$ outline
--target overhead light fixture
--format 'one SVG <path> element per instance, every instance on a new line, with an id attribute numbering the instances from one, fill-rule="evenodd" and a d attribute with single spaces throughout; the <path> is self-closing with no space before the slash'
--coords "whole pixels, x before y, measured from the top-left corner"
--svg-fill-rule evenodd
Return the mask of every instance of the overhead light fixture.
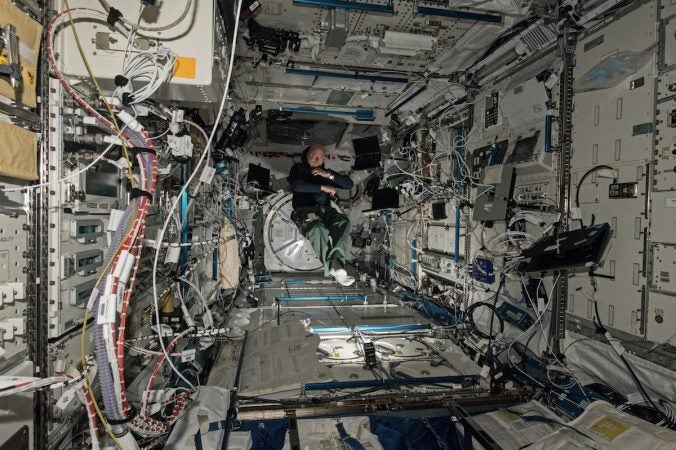
<path id="1" fill-rule="evenodd" d="M 447 9 L 424 7 L 417 7 L 417 14 L 447 17 L 469 20 L 493 23 L 503 23 L 503 16 L 500 14 L 495 14 L 475 12 L 464 10 Z"/>
<path id="2" fill-rule="evenodd" d="M 374 121 L 376 117 L 375 110 L 372 108 L 344 109 L 321 109 L 310 107 L 290 107 L 284 106 L 279 109 L 283 112 L 301 113 L 310 114 L 325 114 L 336 115 L 351 116 L 360 121 Z"/>
<path id="3" fill-rule="evenodd" d="M 314 6 L 347 9 L 370 12 L 376 12 L 390 14 L 394 14 L 394 7 L 392 3 L 385 5 L 338 0 L 294 0 L 293 3 L 299 5 Z"/>
<path id="4" fill-rule="evenodd" d="M 436 37 L 418 34 L 400 32 L 386 31 L 378 51 L 383 54 L 389 54 L 405 56 L 414 56 L 419 53 L 432 51 L 437 41 Z"/>
<path id="5" fill-rule="evenodd" d="M 368 332 L 403 332 L 410 331 L 427 330 L 431 328 L 429 324 L 401 324 L 397 325 L 357 325 L 353 327 L 327 326 L 311 327 L 310 331 L 315 334 L 340 333 L 347 333 L 355 331 Z"/>
<path id="6" fill-rule="evenodd" d="M 285 68 L 285 73 L 289 75 L 301 75 L 317 77 L 325 77 L 349 79 L 364 80 L 375 82 L 380 82 L 401 83 L 406 84 L 410 81 L 406 78 L 375 75 L 364 73 L 342 72 L 336 72 L 308 69 Z"/>

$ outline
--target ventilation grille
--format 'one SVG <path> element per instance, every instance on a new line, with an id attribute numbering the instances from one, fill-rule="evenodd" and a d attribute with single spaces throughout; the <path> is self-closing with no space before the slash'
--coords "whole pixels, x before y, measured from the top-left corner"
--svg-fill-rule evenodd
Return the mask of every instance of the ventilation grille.
<path id="1" fill-rule="evenodd" d="M 556 39 L 557 35 L 556 28 L 552 25 L 547 25 L 537 24 L 522 33 L 520 39 L 523 45 L 527 48 L 529 53 L 535 52 L 545 47 L 551 43 Z"/>

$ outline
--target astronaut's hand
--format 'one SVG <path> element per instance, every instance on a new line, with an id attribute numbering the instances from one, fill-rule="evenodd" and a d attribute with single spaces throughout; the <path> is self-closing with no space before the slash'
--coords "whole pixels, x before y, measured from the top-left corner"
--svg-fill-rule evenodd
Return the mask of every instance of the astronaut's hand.
<path id="1" fill-rule="evenodd" d="M 316 168 L 312 170 L 312 174 L 315 176 L 319 176 L 327 178 L 329 178 L 329 172 L 323 169 L 319 168 Z"/>
<path id="2" fill-rule="evenodd" d="M 321 187 L 321 191 L 333 196 L 336 194 L 336 188 L 331 186 L 326 185 L 322 185 Z"/>

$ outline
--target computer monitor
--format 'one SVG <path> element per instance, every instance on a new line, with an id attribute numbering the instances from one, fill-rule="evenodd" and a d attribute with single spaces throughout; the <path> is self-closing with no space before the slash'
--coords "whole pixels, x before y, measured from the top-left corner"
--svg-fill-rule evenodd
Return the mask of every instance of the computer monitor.
<path id="1" fill-rule="evenodd" d="M 432 204 L 432 216 L 433 220 L 442 220 L 447 218 L 446 211 L 446 202 L 438 202 Z"/>

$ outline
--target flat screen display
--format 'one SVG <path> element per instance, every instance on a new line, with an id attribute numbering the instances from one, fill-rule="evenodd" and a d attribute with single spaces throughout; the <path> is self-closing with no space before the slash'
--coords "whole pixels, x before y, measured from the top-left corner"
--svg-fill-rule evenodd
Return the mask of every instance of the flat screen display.
<path id="1" fill-rule="evenodd" d="M 353 146 L 355 154 L 358 157 L 363 155 L 378 154 L 380 153 L 380 147 L 377 136 L 372 136 L 363 138 L 353 139 Z"/>
<path id="2" fill-rule="evenodd" d="M 86 195 L 98 196 L 115 198 L 118 197 L 120 177 L 118 168 L 111 163 L 101 162 L 87 171 L 85 178 L 85 191 Z"/>

